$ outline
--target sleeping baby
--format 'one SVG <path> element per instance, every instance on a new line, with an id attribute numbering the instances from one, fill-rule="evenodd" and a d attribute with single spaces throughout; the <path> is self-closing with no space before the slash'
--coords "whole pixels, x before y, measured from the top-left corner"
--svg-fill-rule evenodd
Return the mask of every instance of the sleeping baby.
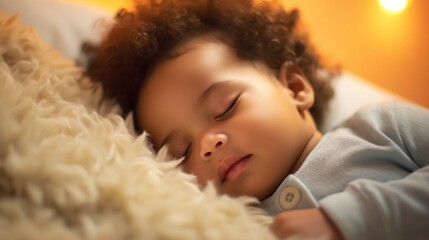
<path id="1" fill-rule="evenodd" d="M 259 199 L 261 208 L 275 217 L 270 229 L 280 238 L 299 236 L 310 238 L 324 237 L 328 239 L 423 239 L 429 232 L 429 166 L 428 152 L 429 138 L 429 110 L 408 103 L 393 101 L 365 108 L 330 132 L 322 135 L 318 128 L 328 101 L 332 95 L 331 80 L 336 72 L 323 66 L 313 49 L 297 27 L 298 10 L 286 11 L 278 1 L 224 0 L 203 1 L 187 0 L 163 0 L 137 4 L 135 10 L 118 12 L 115 23 L 96 51 L 88 69 L 88 74 L 93 80 L 102 84 L 106 97 L 116 99 L 124 113 L 134 112 L 136 131 L 148 133 L 154 152 L 165 146 L 172 157 L 179 159 L 183 170 L 195 176 L 202 187 L 212 183 L 219 193 L 234 196 L 250 196 Z"/>

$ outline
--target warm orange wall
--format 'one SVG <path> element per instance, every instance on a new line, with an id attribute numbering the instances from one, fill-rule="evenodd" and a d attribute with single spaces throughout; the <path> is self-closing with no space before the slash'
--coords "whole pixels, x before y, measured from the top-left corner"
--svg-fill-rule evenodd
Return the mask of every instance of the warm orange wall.
<path id="1" fill-rule="evenodd" d="M 105 10 L 109 11 L 113 13 L 117 11 L 116 10 L 121 8 L 125 6 L 129 6 L 132 4 L 132 0 L 62 0 L 68 2 L 72 2 L 80 4 L 82 3 L 91 6 L 99 7 Z"/>
<path id="2" fill-rule="evenodd" d="M 377 0 L 360 0 L 356 1 L 338 0 L 282 0 L 286 6 L 297 6 L 301 11 L 302 20 L 314 44 L 322 55 L 331 62 L 342 64 L 343 68 L 393 92 L 429 108 L 429 0 L 412 0 L 410 7 L 399 15 L 392 15 L 381 9 Z M 131 0 L 72 0 L 102 6 L 112 11 L 120 6 L 129 4 Z"/>
<path id="3" fill-rule="evenodd" d="M 344 1 L 340 0 L 283 0 L 286 6 L 297 6 L 301 11 L 302 20 L 312 40 L 322 55 L 331 61 L 339 63 L 346 69 L 376 84 L 429 108 L 429 1 L 423 0 L 414 0 L 409 7 L 401 15 L 392 15 L 381 9 L 377 0 Z"/>

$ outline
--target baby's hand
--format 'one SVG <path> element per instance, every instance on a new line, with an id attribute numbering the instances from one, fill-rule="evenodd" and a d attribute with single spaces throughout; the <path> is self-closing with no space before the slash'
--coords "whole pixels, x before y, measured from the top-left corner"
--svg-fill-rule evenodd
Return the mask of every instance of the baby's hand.
<path id="1" fill-rule="evenodd" d="M 318 208 L 312 208 L 314 209 L 296 210 L 283 212 L 277 215 L 274 220 L 270 227 L 271 231 L 280 239 L 286 239 L 290 237 L 295 237 L 298 239 L 304 238 L 302 239 L 343 239 L 340 233 L 334 224 L 322 210 Z"/>

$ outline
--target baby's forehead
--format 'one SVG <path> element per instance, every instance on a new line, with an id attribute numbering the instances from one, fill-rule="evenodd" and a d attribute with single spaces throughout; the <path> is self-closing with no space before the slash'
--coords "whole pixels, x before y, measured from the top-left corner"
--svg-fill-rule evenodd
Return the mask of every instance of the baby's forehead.
<path id="1" fill-rule="evenodd" d="M 192 37 L 188 37 L 177 43 L 167 55 L 166 60 L 171 59 L 184 54 L 189 51 L 199 46 L 209 44 L 217 44 L 222 45 L 228 48 L 230 50 L 234 50 L 230 47 L 232 46 L 232 42 L 231 38 L 226 36 L 227 35 L 223 33 L 218 31 L 213 31 L 211 32 L 207 32 L 193 35 Z"/>
<path id="2" fill-rule="evenodd" d="M 154 68 L 151 74 L 147 77 L 146 81 L 150 82 L 156 79 L 171 77 L 178 79 L 187 78 L 204 78 L 204 75 L 211 72 L 229 67 L 235 63 L 241 62 L 243 60 L 239 58 L 233 49 L 226 44 L 220 41 L 208 38 L 200 37 L 202 38 L 195 38 L 179 46 L 170 53 L 168 57 L 158 63 Z"/>

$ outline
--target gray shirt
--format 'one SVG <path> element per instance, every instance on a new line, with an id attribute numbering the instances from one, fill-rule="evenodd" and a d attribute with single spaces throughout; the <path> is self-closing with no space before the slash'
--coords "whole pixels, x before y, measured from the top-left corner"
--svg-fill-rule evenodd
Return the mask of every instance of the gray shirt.
<path id="1" fill-rule="evenodd" d="M 273 195 L 261 203 L 262 207 L 270 214 L 274 215 L 286 210 L 316 207 L 321 207 L 334 222 L 346 239 L 429 239 L 429 110 L 407 103 L 395 101 L 366 108 L 360 111 L 340 126 L 325 135 L 310 154 L 297 172 L 288 176 L 278 188 Z"/>

